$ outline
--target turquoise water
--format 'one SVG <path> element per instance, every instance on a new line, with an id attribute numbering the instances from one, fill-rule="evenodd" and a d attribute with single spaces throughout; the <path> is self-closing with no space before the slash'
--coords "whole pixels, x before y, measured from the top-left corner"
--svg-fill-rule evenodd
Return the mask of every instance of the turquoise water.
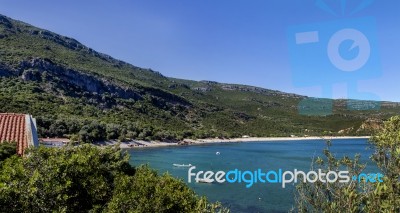
<path id="1" fill-rule="evenodd" d="M 181 168 L 173 167 L 172 163 L 185 164 L 191 164 L 196 166 L 196 170 L 227 171 L 235 169 L 244 170 L 256 170 L 260 168 L 264 171 L 269 170 L 276 170 L 280 169 L 293 171 L 295 169 L 303 170 L 306 172 L 310 170 L 312 158 L 318 156 L 322 156 L 322 150 L 326 147 L 326 143 L 322 140 L 310 140 L 306 141 L 253 142 L 239 143 L 222 143 L 209 145 L 177 147 L 149 148 L 143 149 L 132 149 L 128 150 L 131 155 L 131 161 L 132 165 L 148 164 L 153 168 L 162 173 L 167 172 L 174 176 L 183 179 L 187 184 L 188 168 Z M 278 183 L 257 183 L 247 189 L 244 183 L 236 183 L 232 184 L 226 182 L 221 184 L 192 183 L 188 185 L 199 194 L 207 196 L 212 201 L 219 201 L 230 208 L 233 212 L 286 212 L 294 205 L 294 187 L 291 183 L 284 188 Z M 338 157 L 346 155 L 353 156 L 357 153 L 361 154 L 362 162 L 367 163 L 367 172 L 379 172 L 369 158 L 373 151 L 367 147 L 369 147 L 366 139 L 354 139 L 346 140 L 339 139 L 333 140 L 331 150 Z M 221 152 L 217 156 L 216 152 Z"/>

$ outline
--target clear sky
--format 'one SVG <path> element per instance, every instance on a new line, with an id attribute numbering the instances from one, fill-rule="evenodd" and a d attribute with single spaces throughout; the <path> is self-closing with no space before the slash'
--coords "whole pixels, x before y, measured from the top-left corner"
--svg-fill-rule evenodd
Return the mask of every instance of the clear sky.
<path id="1" fill-rule="evenodd" d="M 399 52 L 400 48 L 400 0 L 377 0 L 367 7 L 355 13 L 351 13 L 361 4 L 372 0 L 324 0 L 331 12 L 318 7 L 315 0 L 177 0 L 122 0 L 118 1 L 100 0 L 74 0 L 62 1 L 46 0 L 32 1 L 0 0 L 0 13 L 15 19 L 71 37 L 94 49 L 130 63 L 134 65 L 159 71 L 167 76 L 195 80 L 211 80 L 220 82 L 244 84 L 319 97 L 327 96 L 336 98 L 348 97 L 349 88 L 355 88 L 359 91 L 373 93 L 380 100 L 400 101 L 400 56 Z M 301 84 L 302 79 L 294 74 L 299 70 L 293 69 L 293 58 L 288 57 L 294 47 L 289 46 L 291 36 L 288 30 L 293 26 L 314 25 L 320 27 L 322 31 L 329 31 L 348 20 L 372 15 L 376 20 L 376 30 L 370 22 L 364 23 L 373 27 L 366 29 L 377 36 L 371 45 L 375 62 L 379 58 L 380 69 L 377 75 L 367 77 L 359 76 L 350 83 L 336 81 L 336 76 L 331 82 L 319 81 L 319 77 L 315 77 L 310 84 Z M 318 48 L 322 51 L 318 66 L 324 65 L 322 58 L 326 56 L 327 42 L 321 37 Z M 314 62 L 309 54 L 295 56 L 297 60 L 302 61 L 311 66 Z M 332 90 L 332 94 L 323 92 L 320 83 L 330 87 L 324 87 Z M 339 24 L 329 22 L 339 19 Z"/>

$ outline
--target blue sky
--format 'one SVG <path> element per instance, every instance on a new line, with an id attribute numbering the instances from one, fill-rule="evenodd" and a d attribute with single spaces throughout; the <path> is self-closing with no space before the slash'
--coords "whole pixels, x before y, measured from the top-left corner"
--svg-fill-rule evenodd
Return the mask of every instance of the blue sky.
<path id="1" fill-rule="evenodd" d="M 400 18 L 400 2 L 393 0 L 376 1 L 366 8 L 354 14 L 350 14 L 359 4 L 370 0 L 325 0 L 327 4 L 336 15 L 323 10 L 316 6 L 316 0 L 255 0 L 251 1 L 239 0 L 193 0 L 189 1 L 179 0 L 145 0 L 141 1 L 131 0 L 112 1 L 102 0 L 83 0 L 56 1 L 52 0 L 28 1 L 0 0 L 0 13 L 8 16 L 60 34 L 75 38 L 87 46 L 138 66 L 159 71 L 167 76 L 195 80 L 211 80 L 229 83 L 239 83 L 318 97 L 348 97 L 349 88 L 354 88 L 361 92 L 370 92 L 371 96 L 360 96 L 355 98 L 369 97 L 380 100 L 400 101 L 399 67 L 400 29 L 396 23 Z M 303 80 L 296 76 L 290 56 L 288 29 L 293 26 L 318 25 L 329 30 L 331 21 L 337 20 L 344 23 L 349 19 L 371 16 L 376 18 L 376 29 L 371 29 L 376 36 L 374 53 L 379 52 L 380 74 L 367 77 L 360 76 L 350 82 L 334 80 L 328 83 L 316 76 L 313 84 L 299 85 L 298 81 Z M 324 62 L 310 59 L 308 54 L 297 56 L 296 60 L 309 60 L 319 66 Z M 321 44 L 320 49 L 326 48 L 327 44 Z M 327 88 L 332 92 L 326 93 L 323 88 Z M 342 3 L 346 3 L 343 11 Z"/>

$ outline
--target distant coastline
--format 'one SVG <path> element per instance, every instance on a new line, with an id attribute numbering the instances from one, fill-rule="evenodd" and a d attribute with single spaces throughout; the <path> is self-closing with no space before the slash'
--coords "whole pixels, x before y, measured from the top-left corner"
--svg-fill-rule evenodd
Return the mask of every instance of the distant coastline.
<path id="1" fill-rule="evenodd" d="M 100 146 L 111 146 L 116 145 L 120 142 L 120 148 L 153 148 L 157 147 L 178 146 L 204 145 L 223 143 L 229 143 L 252 142 L 268 142 L 291 141 L 311 140 L 348 139 L 369 139 L 371 136 L 311 136 L 309 137 L 253 137 L 239 138 L 221 139 L 217 138 L 199 139 L 185 139 L 181 141 L 177 142 L 148 141 L 139 140 L 135 140 L 124 142 L 111 141 L 99 142 L 95 143 L 95 145 Z"/>

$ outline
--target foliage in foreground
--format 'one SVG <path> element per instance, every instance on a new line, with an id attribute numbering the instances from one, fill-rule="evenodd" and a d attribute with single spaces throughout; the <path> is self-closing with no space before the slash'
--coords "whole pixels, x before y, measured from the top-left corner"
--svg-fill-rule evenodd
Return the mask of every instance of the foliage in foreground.
<path id="1" fill-rule="evenodd" d="M 9 142 L 5 141 L 1 142 L 0 140 L 0 163 L 11 156 L 16 154 L 16 143 L 14 142 Z"/>
<path id="2" fill-rule="evenodd" d="M 371 143 L 375 151 L 371 158 L 377 165 L 384 177 L 382 182 L 373 182 L 364 180 L 359 182 L 351 179 L 350 183 L 341 183 L 337 182 L 331 183 L 324 183 L 320 182 L 310 183 L 301 183 L 297 185 L 296 210 L 300 212 L 400 212 L 400 116 L 396 116 L 385 122 L 383 129 L 372 138 Z M 329 150 L 329 144 L 328 147 L 324 152 L 325 158 L 317 158 L 314 163 L 317 168 L 325 171 L 349 170 L 350 176 L 360 174 L 366 166 L 359 163 L 359 154 L 353 160 L 346 156 L 340 159 L 336 158 Z"/>
<path id="3" fill-rule="evenodd" d="M 159 175 L 145 165 L 134 169 L 129 163 L 129 156 L 116 147 L 102 149 L 89 145 L 83 145 L 78 147 L 67 147 L 58 149 L 41 147 L 30 151 L 29 157 L 22 158 L 15 156 L 6 159 L 2 165 L 0 173 L 0 212 L 207 212 L 226 211 L 217 203 L 210 203 L 204 198 L 200 198 L 183 182 L 174 178 L 167 174 Z"/>

